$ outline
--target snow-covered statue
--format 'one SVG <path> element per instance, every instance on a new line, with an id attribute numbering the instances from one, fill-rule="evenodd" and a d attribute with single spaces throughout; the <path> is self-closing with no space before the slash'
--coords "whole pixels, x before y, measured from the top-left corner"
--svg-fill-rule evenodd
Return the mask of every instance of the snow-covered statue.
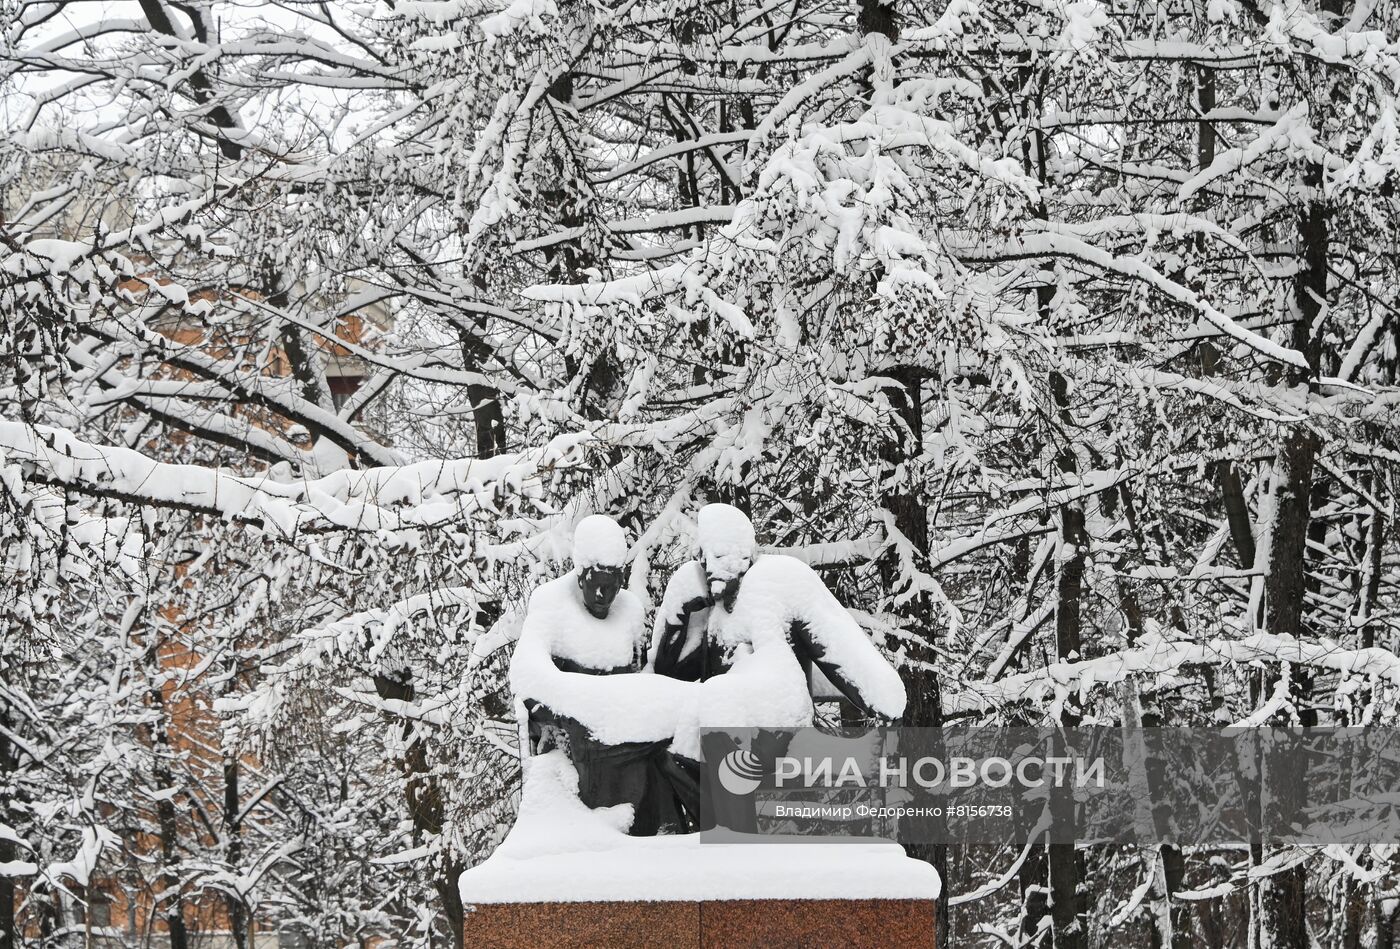
<path id="1" fill-rule="evenodd" d="M 720 828 L 757 832 L 753 794 L 701 794 L 697 780 L 734 748 L 733 729 L 741 729 L 754 757 L 770 764 L 789 729 L 813 722 L 809 670 L 820 668 L 856 702 L 882 718 L 895 719 L 905 708 L 901 680 L 812 570 L 791 557 L 756 555 L 752 525 L 734 508 L 710 506 L 700 512 L 700 561 L 686 565 L 669 585 L 647 669 L 639 672 L 643 606 L 620 582 L 627 553 L 622 531 L 606 518 L 587 518 L 575 531 L 574 569 L 533 592 L 511 664 L 510 679 L 526 734 L 521 808 L 507 837 L 488 860 L 462 874 L 460 888 L 465 903 L 651 900 L 908 898 L 931 899 L 938 895 L 938 878 L 928 864 L 908 859 L 897 846 L 867 842 L 798 845 L 753 842 L 731 848 L 686 831 Z"/>
<path id="2" fill-rule="evenodd" d="M 563 749 L 578 774 L 578 798 L 591 809 L 630 804 L 633 811 L 630 834 L 645 835 L 685 826 L 674 784 L 678 779 L 688 788 L 694 780 L 678 771 L 668 750 L 675 728 L 668 723 L 681 696 L 676 690 L 656 689 L 655 677 L 634 675 L 643 666 L 645 637 L 644 607 L 638 598 L 623 587 L 628 547 L 623 529 L 605 515 L 591 515 L 577 525 L 573 543 L 573 570 L 537 588 L 531 596 L 509 674 L 523 726 L 522 739 L 534 754 Z"/>
<path id="3" fill-rule="evenodd" d="M 678 679 L 706 683 L 702 723 L 783 727 L 811 724 L 813 668 L 868 717 L 892 723 L 904 713 L 906 695 L 899 676 L 809 565 L 791 556 L 758 553 L 753 525 L 742 511 L 727 504 L 709 504 L 698 515 L 698 559 L 682 564 L 669 582 L 655 620 L 647 664 L 656 673 Z M 772 694 L 765 721 L 763 702 L 742 720 L 734 715 L 739 709 L 715 708 L 729 698 L 738 699 L 733 688 L 721 688 L 717 676 L 756 669 L 759 655 Z"/>
<path id="4" fill-rule="evenodd" d="M 735 830 L 751 826 L 753 813 L 700 813 L 699 781 L 704 761 L 718 761 L 729 749 L 702 743 L 727 740 L 715 731 L 702 741 L 702 728 L 792 729 L 812 724 L 814 713 L 811 685 L 815 668 L 860 709 L 878 720 L 895 721 L 904 712 L 905 692 L 899 676 L 812 569 L 794 557 L 758 554 L 752 524 L 737 508 L 715 503 L 699 511 L 699 559 L 682 566 L 670 581 L 658 615 L 650 655 L 643 661 L 644 624 L 642 603 L 621 585 L 628 552 L 623 531 L 610 519 L 596 515 L 581 521 L 574 536 L 574 570 L 538 588 L 531 597 L 509 674 L 530 751 L 540 754 L 563 749 L 578 776 L 577 797 L 590 808 L 631 805 L 630 834 L 638 835 L 711 826 L 716 820 Z"/>
<path id="5" fill-rule="evenodd" d="M 662 676 L 700 684 L 697 724 L 717 728 L 789 729 L 812 725 L 814 717 L 814 667 L 866 716 L 892 723 L 904 713 L 906 698 L 902 680 L 810 566 L 786 555 L 758 554 L 753 526 L 746 515 L 731 505 L 709 504 L 698 513 L 698 559 L 682 565 L 670 579 L 655 621 L 647 667 Z M 757 827 L 753 799 L 714 793 L 701 800 L 700 827 L 720 826 L 753 833 Z M 760 731 L 749 750 L 762 771 L 787 749 L 779 733 Z M 700 739 L 700 759 L 715 763 L 735 748 L 724 731 L 709 731 Z"/>

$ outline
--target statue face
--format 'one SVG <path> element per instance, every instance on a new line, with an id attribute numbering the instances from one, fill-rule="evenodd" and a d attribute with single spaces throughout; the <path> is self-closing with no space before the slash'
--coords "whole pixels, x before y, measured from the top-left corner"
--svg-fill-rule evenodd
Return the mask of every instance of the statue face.
<path id="1" fill-rule="evenodd" d="M 712 580 L 711 585 L 712 600 L 722 605 L 727 612 L 732 612 L 735 600 L 740 587 L 741 577 L 732 577 L 725 580 Z"/>
<path id="2" fill-rule="evenodd" d="M 726 611 L 732 611 L 742 580 L 743 572 L 735 574 L 732 569 L 726 570 L 708 562 L 705 567 L 707 580 L 711 601 L 722 605 Z"/>
<path id="3" fill-rule="evenodd" d="M 585 607 L 594 618 L 603 619 L 608 616 L 611 606 L 623 585 L 623 571 L 622 567 L 600 566 L 592 566 L 581 571 L 578 580 Z"/>

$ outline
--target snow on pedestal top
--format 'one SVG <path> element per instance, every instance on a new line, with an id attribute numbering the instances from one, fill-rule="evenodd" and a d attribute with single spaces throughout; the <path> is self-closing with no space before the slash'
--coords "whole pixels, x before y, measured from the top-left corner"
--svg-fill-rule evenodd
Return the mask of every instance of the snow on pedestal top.
<path id="1" fill-rule="evenodd" d="M 628 837 L 624 829 L 630 821 L 629 806 L 592 810 L 583 805 L 576 796 L 577 775 L 563 752 L 554 751 L 529 759 L 521 808 L 512 831 L 487 861 L 461 875 L 459 886 L 464 903 L 508 903 L 612 901 L 704 901 L 736 899 L 936 899 L 942 886 L 934 868 L 906 856 L 898 844 L 875 840 L 811 844 L 811 838 L 764 838 L 764 843 L 700 844 L 699 835 Z"/>

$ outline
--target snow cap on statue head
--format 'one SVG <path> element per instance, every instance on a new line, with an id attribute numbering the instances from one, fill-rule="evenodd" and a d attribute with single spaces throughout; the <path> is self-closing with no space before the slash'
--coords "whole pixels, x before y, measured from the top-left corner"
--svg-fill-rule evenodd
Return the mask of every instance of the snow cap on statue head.
<path id="1" fill-rule="evenodd" d="M 721 503 L 712 503 L 701 508 L 698 515 L 697 539 L 702 561 L 707 572 L 712 577 L 740 577 L 753 562 L 757 551 L 754 529 L 747 515 L 734 506 Z"/>
<path id="2" fill-rule="evenodd" d="M 607 515 L 595 514 L 583 519 L 575 529 L 573 543 L 573 556 L 574 566 L 581 571 L 593 567 L 607 567 L 620 568 L 626 566 L 627 544 L 624 530 Z"/>

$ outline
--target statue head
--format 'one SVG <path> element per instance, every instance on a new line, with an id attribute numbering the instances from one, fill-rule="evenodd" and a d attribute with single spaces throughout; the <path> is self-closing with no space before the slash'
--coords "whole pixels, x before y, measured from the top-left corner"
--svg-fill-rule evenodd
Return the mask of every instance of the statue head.
<path id="1" fill-rule="evenodd" d="M 712 599 L 732 611 L 742 578 L 752 564 L 756 554 L 756 541 L 753 527 L 748 517 L 737 508 L 727 504 L 716 503 L 706 505 L 699 511 L 697 536 L 701 563 L 705 571 Z"/>
<path id="2" fill-rule="evenodd" d="M 583 519 L 575 529 L 573 545 L 573 559 L 585 608 L 594 618 L 603 619 L 609 615 L 611 606 L 624 584 L 627 548 L 625 535 L 621 527 L 606 515 L 592 515 Z"/>

